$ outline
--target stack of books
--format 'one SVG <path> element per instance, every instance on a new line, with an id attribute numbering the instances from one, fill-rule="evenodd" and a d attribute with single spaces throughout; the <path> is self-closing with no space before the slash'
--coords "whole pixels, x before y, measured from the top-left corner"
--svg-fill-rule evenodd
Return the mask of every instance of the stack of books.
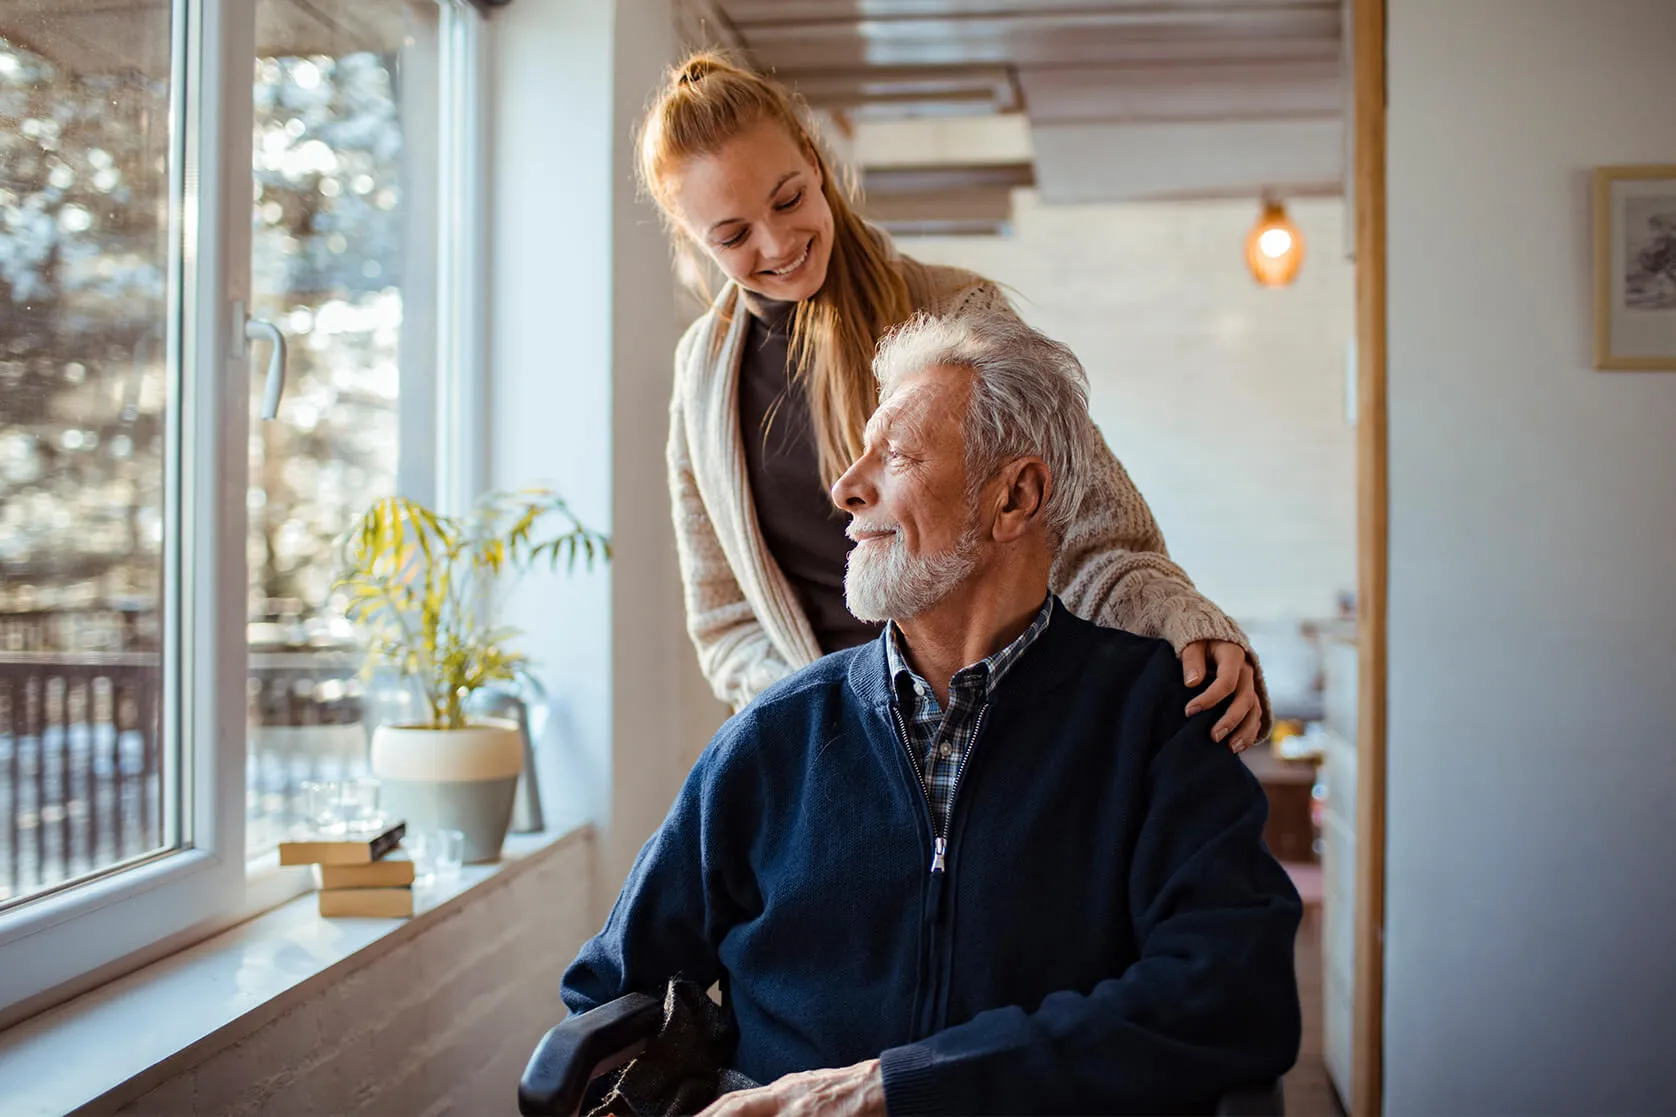
<path id="1" fill-rule="evenodd" d="M 279 845 L 280 865 L 312 865 L 317 880 L 319 914 L 328 917 L 364 917 L 409 918 L 414 912 L 412 886 L 416 876 L 413 863 L 399 847 L 406 830 L 404 822 L 394 822 L 375 832 L 353 837 L 331 836 L 305 836 L 283 841 Z"/>

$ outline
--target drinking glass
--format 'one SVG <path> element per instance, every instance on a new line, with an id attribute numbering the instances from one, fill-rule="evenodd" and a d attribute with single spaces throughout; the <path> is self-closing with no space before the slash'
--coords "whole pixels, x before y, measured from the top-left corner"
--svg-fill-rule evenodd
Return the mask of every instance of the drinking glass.
<path id="1" fill-rule="evenodd" d="M 415 883 L 420 886 L 451 882 L 459 877 L 463 863 L 464 835 L 461 830 L 445 828 L 420 829 L 407 835 L 403 844 L 407 848 L 415 866 Z"/>
<path id="2" fill-rule="evenodd" d="M 305 816 L 310 826 L 321 834 L 333 836 L 358 835 L 376 830 L 383 823 L 378 811 L 379 781 L 371 777 L 356 777 L 348 779 L 317 780 L 305 781 L 301 786 L 305 799 Z"/>

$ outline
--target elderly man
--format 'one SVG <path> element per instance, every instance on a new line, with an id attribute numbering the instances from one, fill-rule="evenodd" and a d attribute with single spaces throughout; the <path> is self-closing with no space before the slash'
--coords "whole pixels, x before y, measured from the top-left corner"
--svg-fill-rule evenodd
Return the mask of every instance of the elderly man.
<path id="1" fill-rule="evenodd" d="M 867 428 L 864 454 L 833 487 L 833 501 L 852 517 L 846 599 L 858 617 L 893 621 L 876 643 L 829 656 L 774 687 L 725 725 L 696 764 L 665 823 L 643 849 L 604 930 L 585 946 L 564 977 L 563 999 L 580 1012 L 632 991 L 659 993 L 671 976 L 719 986 L 739 1032 L 731 1067 L 764 1087 L 723 1096 L 715 1113 L 1102 1113 L 1206 1110 L 1227 1089 L 1279 1076 L 1295 1059 L 1301 1023 L 1291 954 L 1301 908 L 1295 890 L 1262 844 L 1265 798 L 1238 758 L 1210 740 L 1217 711 L 1182 716 L 1189 697 L 1169 645 L 1076 619 L 1047 590 L 1058 542 L 1083 489 L 1089 455 L 1085 376 L 1071 352 L 1005 315 L 911 322 L 884 342 L 876 363 L 882 402 Z"/>

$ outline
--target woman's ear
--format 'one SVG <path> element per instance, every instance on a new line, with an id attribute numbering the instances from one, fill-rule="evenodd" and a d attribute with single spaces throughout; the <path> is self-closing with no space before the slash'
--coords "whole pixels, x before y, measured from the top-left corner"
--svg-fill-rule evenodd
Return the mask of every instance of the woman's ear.
<path id="1" fill-rule="evenodd" d="M 1051 478 L 1047 465 L 1040 458 L 1026 457 L 1007 462 L 998 473 L 1001 481 L 1000 504 L 993 531 L 996 542 L 1010 542 L 1020 538 L 1041 522 L 1041 514 L 1051 489 Z"/>

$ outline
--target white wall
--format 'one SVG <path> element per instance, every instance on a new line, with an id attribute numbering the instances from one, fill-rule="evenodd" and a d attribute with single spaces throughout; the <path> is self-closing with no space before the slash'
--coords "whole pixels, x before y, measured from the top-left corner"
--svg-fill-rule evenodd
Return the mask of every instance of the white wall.
<path id="1" fill-rule="evenodd" d="M 1306 240 L 1306 261 L 1294 286 L 1276 290 L 1258 288 L 1243 263 L 1244 238 L 1258 216 L 1255 200 L 1048 207 L 1024 191 L 1015 200 L 1015 232 L 1011 238 L 945 238 L 904 240 L 902 250 L 921 259 L 969 267 L 1009 286 L 1023 317 L 1073 348 L 1090 373 L 1093 416 L 1154 510 L 1172 554 L 1211 598 L 1240 620 L 1336 615 L 1336 594 L 1355 587 L 1354 434 L 1346 420 L 1344 390 L 1347 347 L 1353 330 L 1353 266 L 1344 259 L 1344 210 L 1338 200 L 1305 200 L 1287 207 Z"/>
<path id="2" fill-rule="evenodd" d="M 601 826 L 600 906 L 613 899 L 631 858 L 667 810 L 694 746 L 688 737 L 706 735 L 711 723 L 685 716 L 694 662 L 684 629 L 663 464 L 675 328 L 669 255 L 653 211 L 635 198 L 629 149 L 638 114 L 673 48 L 669 0 L 527 0 L 496 11 L 492 19 L 495 120 L 492 171 L 490 484 L 502 488 L 547 480 L 556 483 L 590 524 L 612 531 L 617 554 L 611 569 L 575 579 L 533 577 L 521 587 L 509 620 L 528 631 L 525 642 L 553 696 L 551 723 L 542 743 L 543 787 L 552 812 L 563 818 L 593 817 Z"/>
<path id="3" fill-rule="evenodd" d="M 693 760 L 719 724 L 715 702 L 702 678 L 687 632 L 669 500 L 665 453 L 677 328 L 674 314 L 675 288 L 670 249 L 653 205 L 637 195 L 633 136 L 651 92 L 658 87 L 676 49 L 670 0 L 616 0 L 613 148 L 611 176 L 615 237 L 613 262 L 612 477 L 617 554 L 612 595 L 613 655 L 614 780 L 602 879 L 610 904 L 644 840 L 660 825 Z"/>
<path id="4" fill-rule="evenodd" d="M 1670 675 L 1676 651 L 1676 374 L 1599 373 L 1590 369 L 1589 168 L 1603 163 L 1676 162 L 1676 3 L 1657 0 L 1389 0 L 1390 643 L 1386 1047 L 1388 1113 L 1664 1113 L 1676 1108 L 1676 879 L 1667 854 L 1676 806 L 1676 734 Z"/>

